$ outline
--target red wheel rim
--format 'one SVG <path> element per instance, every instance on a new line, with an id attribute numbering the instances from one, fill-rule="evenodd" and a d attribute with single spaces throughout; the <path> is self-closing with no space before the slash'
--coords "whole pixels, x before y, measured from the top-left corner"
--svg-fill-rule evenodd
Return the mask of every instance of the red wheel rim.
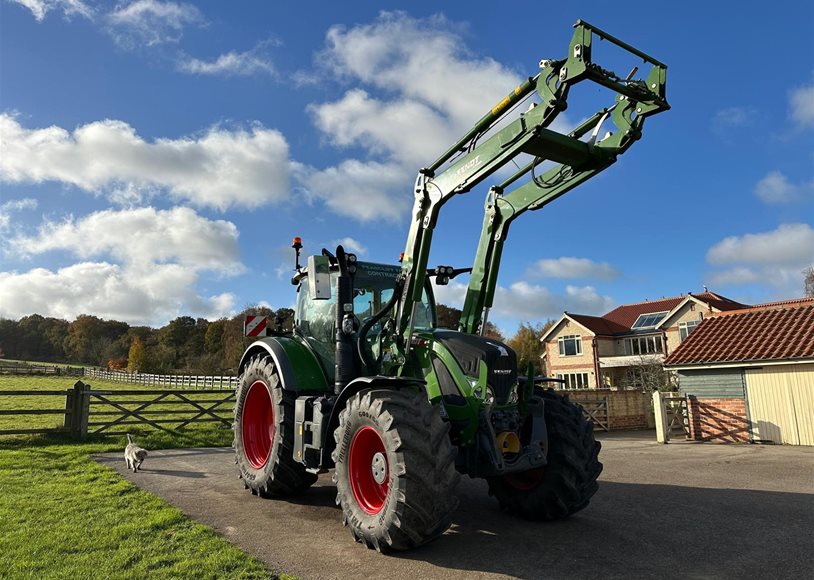
<path id="1" fill-rule="evenodd" d="M 358 505 L 367 513 L 373 515 L 379 513 L 385 504 L 389 489 L 389 468 L 384 442 L 376 430 L 369 426 L 364 426 L 355 433 L 351 442 L 349 456 L 349 471 L 351 488 Z"/>
<path id="2" fill-rule="evenodd" d="M 275 431 L 274 412 L 271 396 L 268 387 L 264 381 L 258 379 L 250 387 L 243 406 L 241 426 L 243 448 L 247 459 L 253 468 L 260 469 L 266 464 L 269 458 Z"/>
<path id="3" fill-rule="evenodd" d="M 510 474 L 504 476 L 505 481 L 512 487 L 519 490 L 530 490 L 535 488 L 543 481 L 545 473 L 545 468 L 538 468 L 522 472 Z"/>

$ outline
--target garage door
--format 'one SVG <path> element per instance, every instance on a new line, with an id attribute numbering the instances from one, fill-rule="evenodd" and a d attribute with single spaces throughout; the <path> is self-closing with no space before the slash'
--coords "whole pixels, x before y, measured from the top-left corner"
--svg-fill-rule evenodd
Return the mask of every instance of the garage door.
<path id="1" fill-rule="evenodd" d="M 772 366 L 745 370 L 749 414 L 752 424 L 752 439 L 795 445 L 814 445 L 814 364 Z"/>

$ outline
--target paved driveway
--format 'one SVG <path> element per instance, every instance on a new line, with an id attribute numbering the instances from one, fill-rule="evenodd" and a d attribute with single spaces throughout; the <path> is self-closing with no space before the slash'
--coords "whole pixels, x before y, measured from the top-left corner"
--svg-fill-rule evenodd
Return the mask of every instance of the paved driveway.
<path id="1" fill-rule="evenodd" d="M 142 488 L 159 495 L 276 569 L 307 578 L 397 578 L 404 580 L 431 578 L 763 578 L 814 577 L 811 555 L 814 550 L 814 448 L 676 443 L 665 446 L 651 441 L 649 434 L 613 434 L 604 436 L 601 459 L 605 465 L 599 491 L 588 508 L 564 522 L 529 523 L 501 513 L 482 482 L 464 477 L 458 491 L 461 502 L 450 531 L 433 543 L 408 553 L 383 556 L 354 543 L 341 521 L 329 475 L 323 475 L 313 488 L 295 500 L 267 500 L 251 496 L 238 480 L 229 448 L 152 451 L 140 474 L 126 472 L 120 454 L 98 457 Z"/>

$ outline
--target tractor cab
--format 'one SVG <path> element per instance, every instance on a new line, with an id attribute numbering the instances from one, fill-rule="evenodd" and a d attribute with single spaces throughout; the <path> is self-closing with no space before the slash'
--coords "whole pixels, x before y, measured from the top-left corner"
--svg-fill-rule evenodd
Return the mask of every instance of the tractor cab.
<path id="1" fill-rule="evenodd" d="M 308 265 L 294 280 L 297 284 L 297 297 L 295 313 L 295 333 L 305 340 L 314 351 L 327 375 L 333 374 L 335 362 L 337 285 L 338 269 L 332 268 L 327 263 L 320 260 L 321 256 L 311 256 L 308 260 Z M 354 263 L 356 268 L 353 278 L 353 319 L 356 331 L 390 301 L 394 294 L 397 278 L 401 272 L 401 266 L 358 261 Z M 432 290 L 428 279 L 421 301 L 416 309 L 415 328 L 419 330 L 430 330 L 436 326 L 435 304 Z M 365 337 L 367 342 L 376 352 L 382 327 L 381 323 L 375 323 Z"/>

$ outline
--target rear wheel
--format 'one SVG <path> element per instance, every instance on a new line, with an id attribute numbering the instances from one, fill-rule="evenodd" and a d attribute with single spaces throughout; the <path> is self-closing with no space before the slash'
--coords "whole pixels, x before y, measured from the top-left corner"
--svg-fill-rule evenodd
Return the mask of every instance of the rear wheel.
<path id="1" fill-rule="evenodd" d="M 283 390 L 274 361 L 268 356 L 258 356 L 251 360 L 241 375 L 236 397 L 234 428 L 235 433 L 234 444 L 238 469 L 246 487 L 256 495 L 292 495 L 307 488 L 316 481 L 317 476 L 306 471 L 304 466 L 293 459 L 294 424 L 294 393 Z"/>
<path id="2" fill-rule="evenodd" d="M 597 479 L 602 470 L 602 464 L 597 460 L 601 445 L 594 439 L 592 423 L 584 418 L 580 407 L 563 396 L 549 390 L 536 390 L 535 395 L 542 397 L 545 403 L 545 419 L 548 432 L 548 462 L 545 467 L 520 473 L 488 478 L 489 492 L 497 498 L 502 508 L 528 519 L 539 520 L 562 519 L 585 508 L 598 488 Z"/>
<path id="3" fill-rule="evenodd" d="M 336 466 L 334 480 L 337 486 L 337 502 L 343 509 L 343 523 L 349 527 L 355 539 L 378 551 L 403 550 L 423 544 L 439 536 L 449 527 L 451 516 L 458 503 L 454 490 L 460 478 L 454 467 L 454 452 L 448 436 L 449 428 L 422 392 L 402 390 L 365 390 L 351 397 L 340 416 L 340 423 L 334 434 L 337 444 L 332 456 Z"/>

